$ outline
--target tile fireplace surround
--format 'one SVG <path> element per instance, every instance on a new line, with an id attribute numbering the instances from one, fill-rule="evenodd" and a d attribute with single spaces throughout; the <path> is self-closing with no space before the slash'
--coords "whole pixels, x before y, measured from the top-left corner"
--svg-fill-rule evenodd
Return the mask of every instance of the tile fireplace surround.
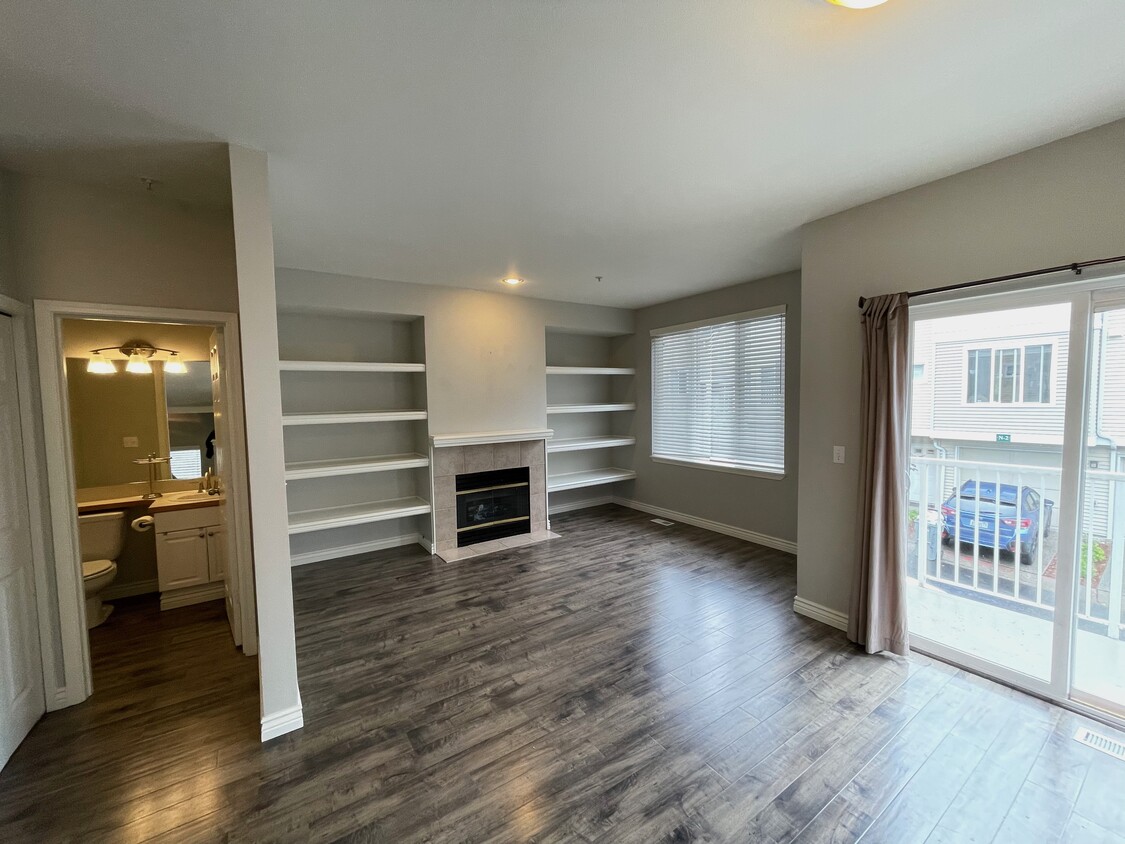
<path id="1" fill-rule="evenodd" d="M 546 441 L 554 432 L 548 429 L 445 435 L 432 436 L 432 455 L 435 532 L 435 553 L 447 562 L 453 562 L 504 548 L 529 544 L 550 538 L 547 517 L 546 494 Z M 530 533 L 458 547 L 455 480 L 456 475 L 525 466 L 529 468 L 530 500 Z"/>

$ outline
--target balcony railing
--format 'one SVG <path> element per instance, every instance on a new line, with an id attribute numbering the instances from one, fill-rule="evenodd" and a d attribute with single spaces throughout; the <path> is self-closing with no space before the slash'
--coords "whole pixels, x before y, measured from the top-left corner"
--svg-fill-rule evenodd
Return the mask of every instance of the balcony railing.
<path id="1" fill-rule="evenodd" d="M 908 563 L 909 575 L 924 586 L 930 585 L 1031 615 L 1050 617 L 1056 602 L 1060 469 L 1040 466 L 1003 464 L 919 456 L 911 457 L 911 538 Z M 1117 639 L 1125 639 L 1122 610 L 1125 585 L 1125 473 L 1089 469 L 1084 472 L 1084 508 L 1078 566 L 1079 589 L 1077 616 L 1086 629 Z"/>

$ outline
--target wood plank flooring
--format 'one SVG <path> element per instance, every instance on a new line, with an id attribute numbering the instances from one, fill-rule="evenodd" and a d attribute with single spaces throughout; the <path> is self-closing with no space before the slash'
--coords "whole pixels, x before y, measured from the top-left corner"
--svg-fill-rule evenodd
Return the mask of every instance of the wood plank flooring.
<path id="1" fill-rule="evenodd" d="M 848 644 L 840 633 L 792 613 L 796 566 L 791 556 L 690 527 L 659 527 L 641 514 L 608 505 L 552 519 L 562 538 L 449 566 L 414 548 L 307 566 L 294 571 L 299 663 L 306 727 L 266 745 L 259 745 L 255 663 L 233 650 L 219 603 L 160 613 L 149 604 L 125 605 L 92 638 L 96 694 L 86 704 L 46 716 L 0 776 L 0 837 L 3 841 L 706 842 L 1125 842 L 1125 764 L 1072 741 L 1076 715 L 925 658 L 869 657 Z"/>

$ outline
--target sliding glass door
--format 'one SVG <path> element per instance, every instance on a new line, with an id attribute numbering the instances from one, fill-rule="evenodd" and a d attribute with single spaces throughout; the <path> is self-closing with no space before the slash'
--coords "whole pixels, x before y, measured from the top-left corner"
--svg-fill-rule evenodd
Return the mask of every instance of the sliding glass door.
<path id="1" fill-rule="evenodd" d="M 1072 699 L 1120 716 L 1125 715 L 1125 636 L 1122 629 L 1123 561 L 1125 557 L 1125 301 L 1112 302 L 1103 291 L 1072 286 L 1056 291 L 981 297 L 915 308 L 912 325 L 913 362 L 908 583 L 909 623 L 915 647 L 1057 700 Z"/>

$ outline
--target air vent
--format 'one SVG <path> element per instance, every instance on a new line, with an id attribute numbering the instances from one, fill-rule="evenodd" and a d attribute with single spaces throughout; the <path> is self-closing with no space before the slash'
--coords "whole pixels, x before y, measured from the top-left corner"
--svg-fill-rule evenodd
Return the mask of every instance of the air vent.
<path id="1" fill-rule="evenodd" d="M 667 527 L 669 526 L 673 526 L 675 523 L 671 521 L 659 518 L 655 518 L 650 521 L 659 525 Z"/>
<path id="2" fill-rule="evenodd" d="M 1125 743 L 1093 731 L 1083 727 L 1078 729 L 1074 738 L 1078 742 L 1114 757 L 1125 762 Z"/>

